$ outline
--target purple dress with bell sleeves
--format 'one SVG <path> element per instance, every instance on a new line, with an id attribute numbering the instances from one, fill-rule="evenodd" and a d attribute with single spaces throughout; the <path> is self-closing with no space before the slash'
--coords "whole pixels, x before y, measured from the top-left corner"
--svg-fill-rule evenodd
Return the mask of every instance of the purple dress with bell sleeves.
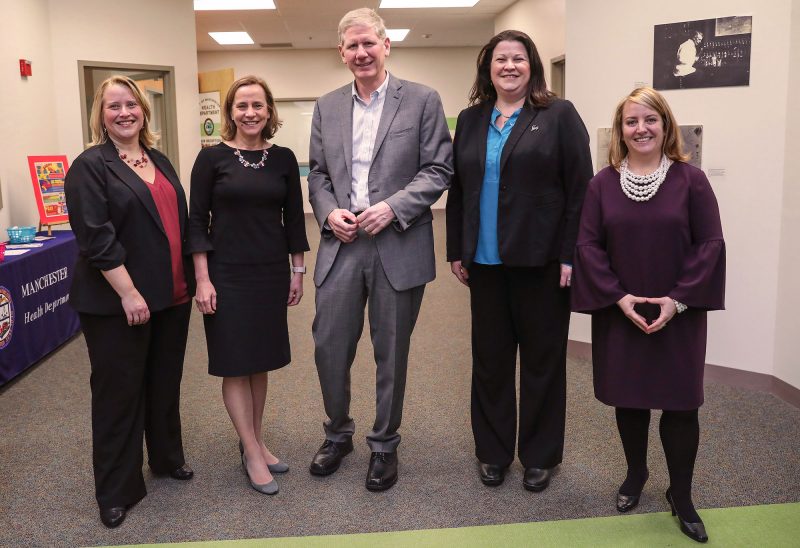
<path id="1" fill-rule="evenodd" d="M 590 181 L 584 203 L 574 261 L 571 295 L 573 311 L 592 314 L 592 350 L 595 396 L 604 403 L 616 407 L 648 409 L 689 410 L 699 408 L 703 402 L 703 376 L 706 348 L 706 311 L 724 309 L 725 270 L 725 250 L 717 201 L 704 172 L 686 163 L 675 162 L 654 197 L 644 202 L 635 202 L 623 194 L 617 171 L 612 167 L 605 168 Z M 647 297 L 670 297 L 688 306 L 686 311 L 673 317 L 663 329 L 648 335 L 634 325 L 615 303 L 626 294 Z M 658 307 L 650 304 L 651 309 L 635 309 L 650 321 L 658 317 Z"/>

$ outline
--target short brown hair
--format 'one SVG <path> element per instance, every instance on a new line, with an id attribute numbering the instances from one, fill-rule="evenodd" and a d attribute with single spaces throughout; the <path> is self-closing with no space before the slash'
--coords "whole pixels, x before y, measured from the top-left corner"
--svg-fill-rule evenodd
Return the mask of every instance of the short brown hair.
<path id="1" fill-rule="evenodd" d="M 237 80 L 232 84 L 227 93 L 222 110 L 223 124 L 221 135 L 222 139 L 228 141 L 232 140 L 236 134 L 236 126 L 231 115 L 236 92 L 242 87 L 253 85 L 258 85 L 264 90 L 269 117 L 261 133 L 261 137 L 265 140 L 272 138 L 281 126 L 283 122 L 279 119 L 273 95 L 266 83 L 262 78 L 252 75 L 248 75 Z"/>
<path id="2" fill-rule="evenodd" d="M 657 91 L 651 87 L 638 87 L 620 101 L 616 108 L 612 126 L 611 140 L 609 146 L 608 158 L 609 164 L 618 170 L 622 161 L 628 155 L 628 148 L 624 141 L 622 133 L 622 114 L 625 105 L 628 101 L 642 105 L 655 111 L 661 116 L 664 134 L 664 139 L 662 147 L 662 153 L 672 160 L 686 162 L 690 156 L 683 152 L 683 142 L 677 122 L 665 98 Z"/>
<path id="3" fill-rule="evenodd" d="M 523 46 L 527 53 L 531 71 L 525 103 L 537 107 L 546 107 L 555 95 L 547 89 L 543 65 L 535 45 L 531 38 L 522 31 L 512 30 L 506 30 L 495 35 L 480 51 L 477 60 L 477 69 L 476 78 L 469 94 L 469 104 L 472 105 L 497 100 L 497 93 L 491 80 L 491 65 L 494 49 L 501 41 L 519 41 Z"/>
<path id="4" fill-rule="evenodd" d="M 134 80 L 126 76 L 120 75 L 113 75 L 102 82 L 98 87 L 95 93 L 90 115 L 90 125 L 92 136 L 91 146 L 105 143 L 108 138 L 107 132 L 104 126 L 102 112 L 104 107 L 103 100 L 104 91 L 111 86 L 118 85 L 127 88 L 141 108 L 143 115 L 143 124 L 139 134 L 139 142 L 147 148 L 152 148 L 159 137 L 149 129 L 149 125 L 151 117 L 151 105 Z"/>

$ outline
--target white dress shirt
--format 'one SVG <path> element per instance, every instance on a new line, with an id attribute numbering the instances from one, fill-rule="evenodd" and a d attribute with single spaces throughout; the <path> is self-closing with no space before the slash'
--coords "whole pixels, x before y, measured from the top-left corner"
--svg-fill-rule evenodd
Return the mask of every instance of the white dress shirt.
<path id="1" fill-rule="evenodd" d="M 361 99 L 358 94 L 355 81 L 352 85 L 353 107 L 352 120 L 353 124 L 352 145 L 353 156 L 352 161 L 352 175 L 350 201 L 350 212 L 360 212 L 370 207 L 368 179 L 376 136 L 385 100 L 389 77 L 388 71 L 386 77 L 378 89 L 372 92 L 368 103 Z"/>

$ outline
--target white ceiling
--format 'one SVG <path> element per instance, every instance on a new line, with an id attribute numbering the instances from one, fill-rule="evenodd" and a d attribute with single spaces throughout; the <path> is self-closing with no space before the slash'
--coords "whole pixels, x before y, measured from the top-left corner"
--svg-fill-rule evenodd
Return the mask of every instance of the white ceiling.
<path id="1" fill-rule="evenodd" d="M 196 11 L 197 51 L 263 50 L 262 44 L 285 44 L 279 48 L 296 49 L 333 48 L 338 44 L 337 28 L 340 18 L 350 10 L 366 6 L 376 9 L 381 0 L 275 0 L 277 10 L 243 11 Z M 385 21 L 387 28 L 411 28 L 410 32 L 403 42 L 395 42 L 393 47 L 433 47 L 482 46 L 494 33 L 494 18 L 517 0 L 480 0 L 473 8 L 427 9 L 389 9 L 377 10 Z M 254 40 L 255 45 L 233 46 L 220 46 L 207 34 L 212 31 L 247 31 Z M 272 49 L 276 46 L 266 46 Z"/>

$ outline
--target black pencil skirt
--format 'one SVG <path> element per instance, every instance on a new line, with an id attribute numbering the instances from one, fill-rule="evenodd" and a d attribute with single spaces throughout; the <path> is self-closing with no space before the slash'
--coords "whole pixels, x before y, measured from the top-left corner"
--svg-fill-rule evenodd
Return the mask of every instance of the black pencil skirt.
<path id="1" fill-rule="evenodd" d="M 264 264 L 235 264 L 219 263 L 209 259 L 209 275 L 217 293 L 216 314 L 204 315 L 204 321 L 209 361 L 209 374 L 222 377 L 242 376 L 276 370 L 288 364 L 291 360 L 287 318 L 287 303 L 290 279 L 288 262 Z"/>

